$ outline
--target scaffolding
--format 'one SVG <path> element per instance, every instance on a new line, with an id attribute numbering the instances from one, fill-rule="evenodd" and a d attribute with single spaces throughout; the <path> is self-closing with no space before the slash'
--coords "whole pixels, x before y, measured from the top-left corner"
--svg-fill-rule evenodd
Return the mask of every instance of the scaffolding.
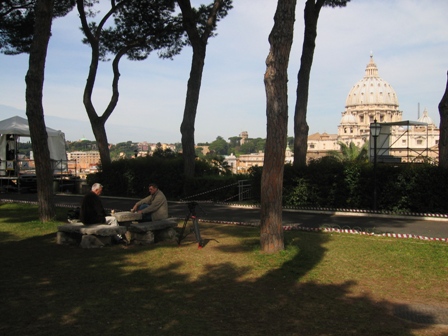
<path id="1" fill-rule="evenodd" d="M 29 157 L 19 153 L 19 142 L 20 136 L 11 134 L 6 134 L 5 155 L 2 160 L 0 156 L 0 192 L 6 192 L 10 191 L 15 192 L 37 192 L 37 181 L 35 163 L 31 152 Z M 76 182 L 79 178 L 77 175 L 76 160 L 57 160 L 51 159 L 51 168 L 53 172 L 53 186 L 54 192 L 68 192 L 75 193 L 77 188 Z"/>
<path id="2" fill-rule="evenodd" d="M 0 169 L 0 191 L 5 192 L 9 191 L 22 193 L 27 192 L 37 192 L 37 179 L 34 160 L 28 159 L 16 159 L 7 161 L 6 169 Z M 79 179 L 76 172 L 76 160 L 51 160 L 51 162 L 53 173 L 53 192 L 61 192 L 76 193 L 78 188 L 77 183 Z M 73 170 L 68 168 L 74 165 L 75 169 Z"/>
<path id="3" fill-rule="evenodd" d="M 439 151 L 438 146 L 438 130 L 424 122 L 412 121 L 402 121 L 382 123 L 378 123 L 380 126 L 380 132 L 376 139 L 370 133 L 370 139 L 369 143 L 370 151 L 370 161 L 373 162 L 375 155 L 374 144 L 376 140 L 376 158 L 378 163 L 432 163 L 437 164 Z"/>

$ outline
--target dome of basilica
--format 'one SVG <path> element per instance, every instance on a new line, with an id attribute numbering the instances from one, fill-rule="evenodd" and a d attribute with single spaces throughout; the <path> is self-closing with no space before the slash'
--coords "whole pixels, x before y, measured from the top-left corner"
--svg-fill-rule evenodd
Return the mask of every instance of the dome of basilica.
<path id="1" fill-rule="evenodd" d="M 371 54 L 370 61 L 366 68 L 364 78 L 357 82 L 350 91 L 346 100 L 346 107 L 353 107 L 363 105 L 387 105 L 397 107 L 399 106 L 397 96 L 395 91 L 390 84 L 378 76 L 378 69 Z"/>
<path id="2" fill-rule="evenodd" d="M 423 113 L 423 116 L 418 119 L 419 122 L 423 122 L 429 124 L 427 125 L 435 126 L 435 124 L 432 119 L 428 116 L 428 111 L 427 113 L 426 107 Z"/>

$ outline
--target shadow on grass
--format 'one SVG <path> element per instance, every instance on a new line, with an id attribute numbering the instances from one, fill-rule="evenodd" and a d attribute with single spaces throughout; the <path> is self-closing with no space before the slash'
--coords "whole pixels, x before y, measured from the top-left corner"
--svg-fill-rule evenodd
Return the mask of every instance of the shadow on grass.
<path id="1" fill-rule="evenodd" d="M 76 247 L 55 245 L 55 233 L 17 241 L 3 241 L 0 248 L 2 276 L 1 283 L 2 297 L 0 331 L 3 335 L 242 335 L 411 335 L 423 326 L 411 324 L 392 316 L 393 304 L 389 302 L 376 302 L 368 297 L 352 297 L 350 293 L 354 282 L 348 281 L 341 285 L 310 283 L 301 283 L 297 281 L 323 259 L 328 235 L 312 233 L 294 235 L 294 240 L 288 240 L 289 234 L 285 236 L 288 243 L 297 247 L 297 253 L 278 267 L 272 268 L 261 276 L 251 276 L 254 266 L 249 265 L 239 266 L 232 259 L 252 253 L 257 249 L 257 229 L 216 226 L 212 234 L 204 235 L 218 240 L 240 233 L 241 244 L 215 244 L 211 242 L 201 251 L 191 242 L 179 247 L 174 243 L 162 243 L 148 247 L 139 246 L 128 248 L 117 246 L 89 250 Z M 258 260 L 269 262 L 270 257 L 258 254 Z M 160 259 L 165 259 L 161 268 Z"/>
<path id="2" fill-rule="evenodd" d="M 5 222 L 12 223 L 22 223 L 30 221 L 36 220 L 36 211 L 22 211 L 19 218 L 17 215 L 18 210 L 14 207 L 12 207 L 8 204 L 4 204 L 0 203 L 1 217 Z"/>

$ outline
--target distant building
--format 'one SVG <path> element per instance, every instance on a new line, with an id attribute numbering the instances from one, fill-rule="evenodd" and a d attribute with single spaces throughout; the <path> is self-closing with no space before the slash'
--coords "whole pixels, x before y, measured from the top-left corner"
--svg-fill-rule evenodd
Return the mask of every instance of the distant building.
<path id="1" fill-rule="evenodd" d="M 230 167 L 231 171 L 236 174 L 237 173 L 248 173 L 251 168 L 257 166 L 262 167 L 264 163 L 264 154 L 261 150 L 257 153 L 243 154 L 237 157 L 233 154 L 226 156 L 224 156 L 225 160 Z M 285 163 L 293 163 L 293 154 L 288 146 L 285 152 Z"/>
<path id="2" fill-rule="evenodd" d="M 247 131 L 243 131 L 239 136 L 241 137 L 240 144 L 243 145 L 248 138 L 248 133 Z"/>
<path id="3" fill-rule="evenodd" d="M 209 149 L 209 145 L 199 145 L 194 147 L 197 148 L 195 149 L 199 148 L 203 149 L 201 151 L 203 155 L 207 155 L 210 151 Z"/>
<path id="4" fill-rule="evenodd" d="M 325 154 L 330 150 L 339 149 L 338 140 L 338 136 L 335 134 L 329 134 L 325 133 L 321 134 L 319 133 L 315 133 L 308 136 L 308 140 L 307 159 L 316 159 L 323 156 Z"/>
<path id="5" fill-rule="evenodd" d="M 399 110 L 398 97 L 393 87 L 379 76 L 377 67 L 371 54 L 370 60 L 366 67 L 364 77 L 351 88 L 346 99 L 345 109 L 342 115 L 337 134 L 315 133 L 308 136 L 307 145 L 307 160 L 316 159 L 328 155 L 329 151 L 340 151 L 340 141 L 349 146 L 351 142 L 361 148 L 370 138 L 370 125 L 376 121 L 382 125 L 380 135 L 377 139 L 378 145 L 377 151 L 379 162 L 390 160 L 394 162 L 419 162 L 429 158 L 434 160 L 438 159 L 439 130 L 430 117 L 426 108 L 417 121 L 402 121 L 403 112 Z M 233 172 L 246 172 L 251 166 L 263 166 L 264 154 L 261 152 L 237 156 L 232 154 L 225 159 L 230 166 Z M 288 147 L 285 153 L 285 162 L 293 163 L 293 154 Z M 242 145 L 248 137 L 248 131 L 240 134 Z"/>
<path id="6" fill-rule="evenodd" d="M 99 151 L 75 151 L 73 152 L 67 152 L 67 156 L 69 168 L 71 171 L 75 171 L 77 176 L 78 174 L 81 178 L 87 174 L 96 172 L 98 170 L 98 166 L 100 162 L 100 156 Z"/>
<path id="7" fill-rule="evenodd" d="M 159 144 L 161 145 L 161 149 L 164 150 L 170 149 L 170 150 L 174 151 L 176 150 L 176 146 L 174 144 L 170 144 L 162 143 L 164 144 Z M 153 143 L 149 145 L 150 151 L 153 152 L 157 149 L 159 143 Z"/>
<path id="8" fill-rule="evenodd" d="M 150 149 L 150 145 L 145 141 L 143 142 L 138 143 L 138 151 L 141 152 L 148 152 Z"/>
<path id="9" fill-rule="evenodd" d="M 68 165 L 70 170 L 74 172 L 82 178 L 87 174 L 94 173 L 98 171 L 98 167 L 101 163 L 99 151 L 90 150 L 92 151 L 79 151 L 67 152 Z M 151 154 L 158 148 L 158 144 L 145 142 L 141 142 L 136 144 L 138 149 L 129 158 L 144 157 Z M 161 144 L 161 147 L 163 150 L 170 149 L 174 151 L 176 150 L 176 146 L 171 144 Z M 126 153 L 120 151 L 119 156 L 120 160 L 121 159 L 127 158 Z M 84 142 L 84 139 L 79 140 Z M 110 148 L 113 145 L 109 145 Z"/>

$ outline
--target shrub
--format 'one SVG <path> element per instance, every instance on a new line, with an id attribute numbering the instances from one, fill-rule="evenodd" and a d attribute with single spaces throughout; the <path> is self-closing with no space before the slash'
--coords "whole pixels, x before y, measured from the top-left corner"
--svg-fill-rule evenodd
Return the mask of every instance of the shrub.
<path id="1" fill-rule="evenodd" d="M 147 196 L 147 185 L 152 182 L 157 183 L 169 200 L 189 199 L 228 202 L 238 201 L 238 180 L 249 179 L 252 186 L 252 194 L 255 202 L 260 202 L 262 167 L 252 167 L 249 175 L 220 174 L 220 168 L 201 159 L 196 161 L 195 178 L 186 180 L 183 174 L 183 162 L 181 156 L 156 157 L 158 156 L 113 161 L 108 170 L 88 176 L 88 183 L 100 182 L 105 186 L 104 194 L 114 196 L 139 197 Z M 290 163 L 284 166 L 283 201 L 284 206 L 364 209 L 371 209 L 373 205 L 373 191 L 375 183 L 373 168 L 370 163 L 342 162 L 330 157 L 312 161 L 306 167 L 296 170 Z M 448 213 L 448 197 L 444 188 L 448 183 L 448 170 L 428 164 L 405 164 L 395 165 L 379 164 L 376 171 L 377 199 L 378 210 L 406 212 Z"/>
<path id="2" fill-rule="evenodd" d="M 142 198 L 148 195 L 148 183 L 156 183 L 169 200 L 177 200 L 199 194 L 195 200 L 203 200 L 224 201 L 233 197 L 238 191 L 237 181 L 248 177 L 244 175 L 220 175 L 220 169 L 204 160 L 197 160 L 195 166 L 195 178 L 187 181 L 184 176 L 183 171 L 183 161 L 181 156 L 157 156 L 140 157 L 131 159 L 122 159 L 112 162 L 110 166 L 102 171 L 88 176 L 87 181 L 90 185 L 96 182 L 101 183 L 104 187 L 104 194 L 110 196 L 116 196 Z"/>
<path id="3" fill-rule="evenodd" d="M 372 163 L 341 162 L 329 156 L 318 160 L 311 161 L 306 167 L 296 170 L 290 165 L 285 165 L 283 191 L 283 204 L 287 206 L 304 207 L 349 208 L 354 209 L 373 209 L 373 193 L 375 182 Z M 377 205 L 379 210 L 402 212 L 448 213 L 448 195 L 442 186 L 448 185 L 448 170 L 430 164 L 406 164 L 396 165 L 378 164 L 376 173 L 377 195 Z M 258 167 L 252 171 L 253 185 L 260 185 L 262 168 Z M 259 192 L 257 198 L 258 203 L 260 199 Z"/>

